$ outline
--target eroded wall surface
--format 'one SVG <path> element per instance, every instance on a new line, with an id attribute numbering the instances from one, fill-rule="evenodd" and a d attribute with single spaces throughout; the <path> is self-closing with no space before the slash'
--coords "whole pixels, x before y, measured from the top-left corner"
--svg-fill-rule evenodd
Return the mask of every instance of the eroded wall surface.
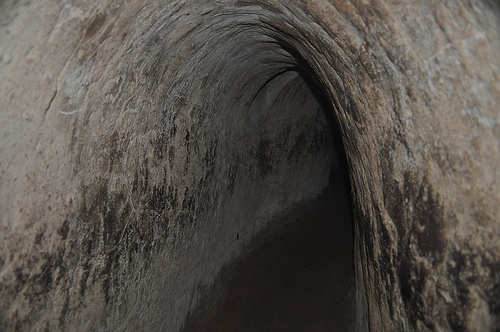
<path id="1" fill-rule="evenodd" d="M 500 147 L 499 11 L 496 2 L 466 1 L 235 1 L 131 1 L 17 2 L 5 0 L 0 3 L 0 325 L 6 330 L 48 329 L 53 330 L 180 330 L 186 316 L 222 265 L 234 259 L 243 245 L 278 214 L 297 202 L 318 194 L 326 183 L 331 159 L 331 139 L 321 107 L 298 72 L 309 77 L 322 90 L 339 125 L 349 165 L 354 207 L 358 329 L 363 330 L 493 330 L 500 328 L 500 184 Z"/>

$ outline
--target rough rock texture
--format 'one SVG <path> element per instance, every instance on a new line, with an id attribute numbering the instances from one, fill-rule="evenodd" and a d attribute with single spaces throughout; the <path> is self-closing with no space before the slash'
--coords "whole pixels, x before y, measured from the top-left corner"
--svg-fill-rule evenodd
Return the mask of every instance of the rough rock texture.
<path id="1" fill-rule="evenodd" d="M 276 216 L 298 202 L 317 195 L 327 183 L 332 154 L 326 109 L 338 125 L 349 165 L 354 207 L 358 330 L 500 330 L 500 77 L 500 24 L 498 2 L 464 1 L 225 0 L 155 1 L 2 1 L 0 7 L 0 325 L 3 330 L 178 330 L 222 265 L 232 260 L 249 240 Z M 322 107 L 321 92 L 329 105 Z"/>

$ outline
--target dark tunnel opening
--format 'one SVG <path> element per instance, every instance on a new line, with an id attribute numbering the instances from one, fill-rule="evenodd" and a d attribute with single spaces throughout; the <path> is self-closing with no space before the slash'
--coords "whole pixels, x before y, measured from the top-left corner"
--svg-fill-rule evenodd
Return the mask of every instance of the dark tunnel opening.
<path id="1" fill-rule="evenodd" d="M 298 69 L 286 70 L 274 76 L 261 87 L 249 107 L 249 113 L 283 113 L 284 119 L 272 119 L 279 125 L 291 113 L 315 113 L 314 120 L 317 127 L 309 128 L 297 136 L 296 142 L 310 142 L 304 148 L 311 154 L 321 154 L 322 149 L 327 150 L 325 160 L 328 171 L 321 194 L 299 203 L 275 220 L 254 238 L 236 261 L 224 267 L 209 292 L 202 297 L 201 303 L 195 311 L 190 313 L 183 331 L 256 331 L 267 330 L 294 331 L 298 330 L 331 331 L 348 331 L 354 329 L 354 271 L 352 201 L 351 197 L 347 162 L 339 128 L 334 115 L 333 107 L 319 86 L 309 73 L 310 69 L 300 65 Z M 300 135 L 313 135 L 312 140 L 302 139 Z M 294 163 L 289 154 L 284 163 Z"/>

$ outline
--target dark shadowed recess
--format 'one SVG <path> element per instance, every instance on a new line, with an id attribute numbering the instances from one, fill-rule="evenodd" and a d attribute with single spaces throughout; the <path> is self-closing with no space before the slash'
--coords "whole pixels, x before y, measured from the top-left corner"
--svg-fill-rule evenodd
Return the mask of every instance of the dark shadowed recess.
<path id="1" fill-rule="evenodd" d="M 305 85 L 310 92 L 307 98 L 313 98 L 325 113 L 332 138 L 333 156 L 329 182 L 321 197 L 298 204 L 278 220 L 273 221 L 273 225 L 259 234 L 247 247 L 237 261 L 225 266 L 208 292 L 204 295 L 198 308 L 188 316 L 183 331 L 349 331 L 354 329 L 354 287 L 352 206 L 347 163 L 341 137 L 332 106 L 319 85 L 306 61 L 290 49 L 285 47 L 288 53 L 292 54 L 298 63 L 292 70 L 298 72 L 300 79 L 294 82 Z M 281 72 L 266 82 L 259 91 L 273 80 L 279 79 Z"/>

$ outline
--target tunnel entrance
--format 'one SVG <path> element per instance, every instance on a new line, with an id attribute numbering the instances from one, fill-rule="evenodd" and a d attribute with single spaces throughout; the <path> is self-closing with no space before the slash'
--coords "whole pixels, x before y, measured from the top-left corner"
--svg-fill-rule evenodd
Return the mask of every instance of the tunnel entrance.
<path id="1" fill-rule="evenodd" d="M 252 132 L 276 130 L 275 134 L 279 137 L 279 127 L 291 117 L 313 119 L 315 125 L 304 128 L 294 137 L 295 142 L 288 156 L 282 163 L 293 163 L 298 148 L 305 148 L 308 153 L 319 155 L 323 152 L 324 156 L 319 159 L 327 176 L 312 176 L 314 182 L 309 186 L 324 189 L 313 197 L 310 196 L 274 220 L 253 239 L 235 262 L 222 269 L 216 282 L 202 300 L 197 310 L 188 317 L 184 331 L 262 331 L 266 330 L 293 331 L 351 331 L 354 327 L 353 315 L 354 310 L 353 237 L 351 202 L 345 157 L 339 133 L 333 120 L 332 111 L 321 91 L 314 82 L 302 73 L 294 70 L 283 72 L 270 79 L 259 91 L 248 107 L 247 122 Z M 273 171 L 266 168 L 266 159 L 280 154 L 267 151 L 256 166 L 264 173 Z M 304 177 L 297 174 L 297 181 L 305 181 Z M 306 188 L 303 183 L 295 188 Z M 237 241 L 241 234 L 236 234 Z M 283 140 L 282 136 L 275 140 Z"/>

